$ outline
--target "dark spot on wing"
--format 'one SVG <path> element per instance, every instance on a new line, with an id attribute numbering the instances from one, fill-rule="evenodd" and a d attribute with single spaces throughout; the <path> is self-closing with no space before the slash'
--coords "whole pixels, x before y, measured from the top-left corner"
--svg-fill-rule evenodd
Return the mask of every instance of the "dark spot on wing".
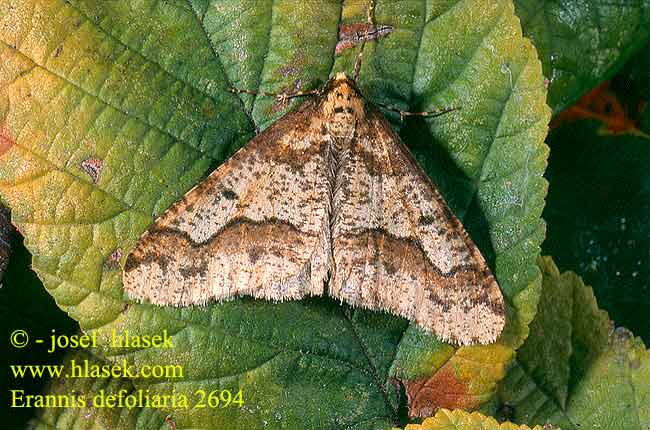
<path id="1" fill-rule="evenodd" d="M 435 218 L 429 215 L 421 215 L 419 219 L 419 224 L 422 225 L 430 225 L 434 223 L 435 222 Z"/>
<path id="2" fill-rule="evenodd" d="M 193 277 L 197 276 L 204 276 L 206 273 L 208 268 L 206 260 L 201 260 L 201 261 L 192 265 L 179 267 L 178 272 L 185 278 Z"/>
<path id="3" fill-rule="evenodd" d="M 237 199 L 238 195 L 232 190 L 230 189 L 226 189 L 222 191 L 222 194 L 225 198 L 229 200 L 233 200 Z"/>
<path id="4" fill-rule="evenodd" d="M 259 259 L 261 257 L 262 251 L 260 248 L 256 247 L 251 247 L 248 252 L 249 260 L 251 264 L 255 264 Z"/>
<path id="5" fill-rule="evenodd" d="M 396 265 L 388 261 L 387 260 L 384 264 L 385 270 L 388 275 L 392 275 L 396 273 L 397 273 L 398 269 Z"/>

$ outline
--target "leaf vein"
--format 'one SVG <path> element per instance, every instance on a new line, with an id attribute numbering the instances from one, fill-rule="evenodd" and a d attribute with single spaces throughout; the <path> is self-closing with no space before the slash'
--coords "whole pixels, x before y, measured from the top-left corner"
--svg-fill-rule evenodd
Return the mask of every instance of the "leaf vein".
<path id="1" fill-rule="evenodd" d="M 148 62 L 158 67 L 160 72 L 170 77 L 179 82 L 181 82 L 194 90 L 218 104 L 221 102 L 218 99 L 190 81 L 179 76 L 166 69 L 161 63 L 150 57 L 140 50 L 128 45 L 116 36 L 105 29 L 100 24 L 96 23 L 78 7 L 67 0 L 66 4 L 82 16 L 85 20 L 101 30 L 109 38 L 123 47 L 127 51 L 134 52 Z M 194 10 L 190 5 L 190 13 L 196 17 Z M 150 40 L 152 37 L 152 33 L 145 36 Z M 215 53 L 216 60 L 220 63 L 219 59 Z M 224 77 L 227 81 L 227 77 L 224 71 Z M 146 42 L 146 39 L 142 44 L 143 46 Z M 210 43 L 209 38 L 207 43 Z"/>
<path id="2" fill-rule="evenodd" d="M 217 62 L 222 73 L 227 87 L 232 88 L 233 86 L 227 74 L 223 63 L 210 37 L 203 21 L 199 16 L 197 11 L 191 6 L 191 0 L 186 0 L 192 15 L 206 38 L 208 44 L 216 62 Z M 246 110 L 245 105 L 241 96 L 237 95 L 235 96 L 239 103 L 242 110 L 246 116 L 249 122 L 255 130 L 257 126 L 250 113 Z"/>
<path id="3" fill-rule="evenodd" d="M 267 42 L 265 47 L 265 51 L 262 57 L 262 66 L 258 74 L 256 86 L 255 90 L 259 91 L 261 86 L 262 78 L 266 64 L 269 52 L 270 52 L 271 38 L 273 26 L 275 0 L 271 0 L 270 5 L 270 14 L 268 30 L 266 40 Z M 251 104 L 251 116 L 258 98 L 257 94 L 253 94 L 253 101 Z"/>
<path id="4" fill-rule="evenodd" d="M 122 114 L 126 117 L 135 119 L 139 121 L 150 128 L 154 129 L 174 140 L 186 145 L 194 151 L 199 152 L 203 156 L 215 160 L 211 155 L 200 150 L 198 148 L 186 141 L 173 135 L 169 132 L 149 122 L 145 118 L 140 118 L 133 114 L 128 112 L 120 106 L 117 106 L 104 99 L 98 94 L 93 94 L 83 88 L 78 84 L 70 80 L 66 77 L 46 68 L 24 53 L 19 51 L 26 58 L 32 61 L 39 68 L 78 90 L 86 96 L 96 99 L 102 103 L 114 109 Z"/>
<path id="5" fill-rule="evenodd" d="M 342 308 L 343 310 L 342 314 L 350 326 L 354 337 L 356 339 L 360 346 L 364 356 L 367 361 L 370 370 L 370 374 L 379 388 L 388 409 L 394 417 L 397 417 L 398 412 L 394 408 L 390 401 L 388 393 L 385 386 L 386 382 L 380 376 L 377 367 L 372 358 L 362 338 L 349 314 L 349 308 Z"/>

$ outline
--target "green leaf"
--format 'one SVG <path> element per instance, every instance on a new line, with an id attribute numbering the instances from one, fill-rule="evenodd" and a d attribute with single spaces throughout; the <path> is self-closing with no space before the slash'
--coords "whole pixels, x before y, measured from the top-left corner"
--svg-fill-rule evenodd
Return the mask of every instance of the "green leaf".
<path id="1" fill-rule="evenodd" d="M 635 96 L 645 100 L 650 100 L 650 45 L 645 44 L 645 47 L 634 55 L 619 74 L 615 77 L 614 81 L 622 80 L 621 85 L 626 85 L 621 89 L 627 97 Z"/>
<path id="2" fill-rule="evenodd" d="M 650 211 L 650 157 L 647 139 L 628 135 L 620 136 L 599 136 L 597 132 L 598 124 L 591 121 L 582 121 L 561 127 L 550 134 L 548 141 L 552 149 L 547 176 L 551 185 L 544 216 L 549 222 L 548 236 L 544 246 L 544 252 L 552 254 L 561 270 L 572 268 L 593 287 L 600 303 L 618 323 L 628 327 L 646 340 L 650 340 L 650 328 L 646 313 L 650 300 L 650 253 L 650 227 L 647 222 Z"/>
<path id="3" fill-rule="evenodd" d="M 549 256 L 539 259 L 544 278 L 538 314 L 530 327 L 530 336 L 518 352 L 516 361 L 498 390 L 496 410 L 509 419 L 535 424 L 553 423 L 565 429 L 618 429 L 635 430 L 647 429 L 650 423 L 650 353 L 639 338 L 635 338 L 628 330 L 621 328 L 614 329 L 606 313 L 598 308 L 592 289 L 585 286 L 580 278 L 572 272 L 560 273 Z"/>
<path id="4" fill-rule="evenodd" d="M 129 379 L 106 378 L 99 381 L 95 378 L 79 378 L 73 379 L 61 378 L 52 381 L 42 395 L 47 396 L 59 396 L 77 404 L 83 401 L 88 405 L 96 405 L 89 414 L 85 407 L 58 408 L 39 408 L 37 415 L 30 423 L 29 430 L 43 430 L 69 428 L 73 423 L 97 430 L 150 430 L 154 429 L 167 430 L 178 424 L 172 415 L 165 416 L 155 409 L 122 406 L 106 407 L 109 401 L 118 402 L 120 397 L 123 405 L 140 395 Z M 470 413 L 460 410 L 441 409 L 433 417 L 427 418 L 420 424 L 409 424 L 403 430 L 531 430 L 528 426 L 513 424 L 509 422 L 499 423 L 493 418 L 476 412 Z M 66 369 L 71 368 L 71 364 L 88 363 L 88 367 L 111 365 L 83 350 L 68 353 L 61 365 Z M 535 426 L 532 430 L 561 430 L 558 427 L 547 427 Z M 148 401 L 153 402 L 153 396 L 149 396 Z"/>
<path id="5" fill-rule="evenodd" d="M 425 419 L 422 424 L 418 425 L 413 424 L 406 427 L 405 430 L 530 430 L 532 429 L 525 425 L 518 425 L 508 422 L 499 424 L 494 418 L 477 413 L 479 412 L 470 413 L 460 410 L 451 410 L 441 409 L 434 417 Z M 546 426 L 544 429 L 540 426 L 536 426 L 531 430 L 546 430 Z M 559 430 L 559 428 L 555 427 L 554 429 Z M 554 428 L 547 429 L 550 430 Z"/>
<path id="6" fill-rule="evenodd" d="M 543 0 L 515 0 L 517 14 L 521 20 L 525 35 L 531 39 L 537 48 L 543 66 L 544 74 L 548 79 L 548 101 L 554 113 L 558 113 L 572 104 L 594 87 L 615 75 L 630 57 L 647 43 L 650 25 L 650 0 L 616 2 L 605 0 L 586 1 L 580 0 L 547 1 Z"/>
<path id="7" fill-rule="evenodd" d="M 639 120 L 639 129 L 643 132 L 650 135 L 650 109 L 646 106 L 641 115 L 641 117 Z"/>
<path id="8" fill-rule="evenodd" d="M 412 402 L 421 411 L 443 406 L 413 387 L 452 379 L 467 388 L 454 402 L 473 408 L 491 395 L 516 347 L 523 342 L 536 309 L 541 279 L 535 260 L 545 232 L 541 214 L 547 184 L 542 177 L 548 152 L 543 143 L 550 114 L 545 99 L 540 65 L 530 42 L 523 38 L 511 1 L 460 1 L 442 6 L 419 2 L 377 2 L 376 21 L 395 27 L 389 36 L 366 45 L 359 84 L 369 100 L 394 104 L 412 110 L 426 110 L 435 106 L 458 105 L 463 109 L 443 117 L 412 122 L 401 128 L 403 137 L 427 172 L 433 177 L 489 261 L 507 299 L 508 325 L 498 345 L 455 349 L 389 315 L 346 308 L 326 297 L 278 304 L 247 299 L 201 307 L 174 309 L 133 303 L 123 298 L 120 262 L 152 220 L 236 148 L 297 103 L 285 108 L 272 98 L 232 95 L 224 90 L 229 86 L 273 91 L 316 88 L 338 69 L 350 72 L 359 46 L 334 57 L 339 22 L 365 22 L 365 3 L 277 1 L 251 5 L 244 2 L 111 2 L 38 0 L 0 1 L 0 115 L 4 148 L 0 158 L 0 193 L 8 202 L 34 256 L 33 266 L 57 302 L 87 330 L 97 333 L 105 358 L 135 364 L 180 364 L 186 371 L 185 380 L 136 380 L 136 386 L 161 393 L 243 388 L 245 407 L 173 411 L 179 426 L 247 428 L 386 428 L 404 421 L 394 378 L 408 384 Z M 128 351 L 109 348 L 111 335 L 128 329 L 140 335 L 170 333 L 175 348 Z M 461 37 L 457 28 L 469 26 L 477 30 Z"/>
<path id="9" fill-rule="evenodd" d="M 88 377 L 70 378 L 61 377 L 51 380 L 41 396 L 57 396 L 47 400 L 51 404 L 53 398 L 61 405 L 70 405 L 66 407 L 36 407 L 37 414 L 30 422 L 28 428 L 32 430 L 43 430 L 80 428 L 98 430 L 168 430 L 174 427 L 167 422 L 174 419 L 154 409 L 120 406 L 117 402 L 119 397 L 137 399 L 139 394 L 129 379 Z M 107 366 L 111 366 L 86 350 L 76 350 L 66 354 L 60 365 L 68 373 L 74 364 L 82 366 L 87 363 L 88 368 Z M 34 405 L 40 399 L 37 397 L 30 400 Z M 20 402 L 26 401 L 23 397 Z M 44 397 L 40 400 L 46 402 Z M 127 400 L 121 400 L 126 404 Z"/>

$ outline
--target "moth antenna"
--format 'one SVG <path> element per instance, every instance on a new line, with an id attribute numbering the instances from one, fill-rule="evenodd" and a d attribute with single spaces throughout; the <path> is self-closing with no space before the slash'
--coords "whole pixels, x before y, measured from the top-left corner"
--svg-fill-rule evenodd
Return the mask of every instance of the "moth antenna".
<path id="1" fill-rule="evenodd" d="M 408 116 L 436 117 L 461 109 L 461 107 L 447 107 L 433 110 L 429 111 L 413 112 L 407 111 L 402 110 L 394 106 L 380 103 L 374 103 L 378 106 L 391 111 L 395 112 L 399 114 L 401 120 Z"/>
<path id="2" fill-rule="evenodd" d="M 227 91 L 234 94 L 245 94 L 265 96 L 270 97 L 274 97 L 280 101 L 285 101 L 296 97 L 300 97 L 316 95 L 320 92 L 317 88 L 316 90 L 300 91 L 289 93 L 285 92 L 277 93 L 261 91 L 245 89 L 231 88 L 227 88 Z"/>
<path id="3" fill-rule="evenodd" d="M 366 42 L 365 37 L 362 41 L 359 52 L 355 61 L 354 70 L 354 80 L 358 81 L 364 49 Z M 375 4 L 374 0 L 369 0 L 369 3 L 367 11 L 367 22 L 371 28 L 375 27 L 374 26 L 374 14 Z"/>

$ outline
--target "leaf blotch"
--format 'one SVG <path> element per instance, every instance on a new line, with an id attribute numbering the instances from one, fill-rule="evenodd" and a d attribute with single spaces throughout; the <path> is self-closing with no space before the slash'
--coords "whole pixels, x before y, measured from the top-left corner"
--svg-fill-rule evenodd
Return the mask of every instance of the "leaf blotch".
<path id="1" fill-rule="evenodd" d="M 89 175 L 93 183 L 97 183 L 99 179 L 103 166 L 103 160 L 96 158 L 90 158 L 81 162 L 81 169 Z"/>
<path id="2" fill-rule="evenodd" d="M 393 27 L 388 25 L 376 25 L 368 23 L 356 23 L 352 24 L 342 24 L 339 28 L 339 40 L 336 46 L 335 51 L 338 56 L 340 54 L 345 50 L 353 47 L 361 42 L 373 40 L 389 35 L 393 31 Z"/>
<path id="3" fill-rule="evenodd" d="M 0 127 L 0 156 L 1 156 L 5 153 L 11 149 L 11 148 L 15 143 L 15 142 L 11 137 L 7 128 L 6 127 L 2 127 L 1 129 Z"/>
<path id="4" fill-rule="evenodd" d="M 171 415 L 167 415 L 165 418 L 165 422 L 168 426 L 169 430 L 176 430 L 177 428 L 177 426 L 174 420 Z"/>
<path id="5" fill-rule="evenodd" d="M 412 381 L 403 381 L 405 386 L 408 400 L 409 416 L 413 418 L 431 416 L 440 409 L 470 409 L 478 406 L 478 402 L 474 396 L 470 394 L 469 389 L 468 382 L 460 379 L 456 374 L 452 366 L 446 364 L 436 373 L 430 378 L 425 378 Z"/>
<path id="6" fill-rule="evenodd" d="M 104 268 L 109 270 L 118 268 L 119 267 L 119 263 L 122 257 L 122 252 L 121 248 L 116 248 L 106 259 L 104 264 Z"/>

